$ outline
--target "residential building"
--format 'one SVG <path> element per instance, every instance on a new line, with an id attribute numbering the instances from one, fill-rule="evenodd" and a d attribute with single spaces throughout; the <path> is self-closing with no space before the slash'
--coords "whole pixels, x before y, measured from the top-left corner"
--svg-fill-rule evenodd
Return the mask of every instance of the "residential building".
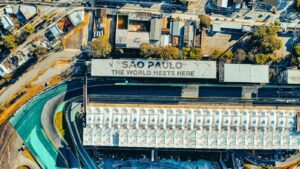
<path id="1" fill-rule="evenodd" d="M 52 34 L 54 38 L 59 38 L 63 33 L 64 32 L 60 29 L 59 28 L 57 24 L 52 24 L 54 25 L 50 26 L 49 30 Z"/>
<path id="2" fill-rule="evenodd" d="M 131 13 L 123 14 L 121 13 L 117 15 L 116 31 L 115 36 L 115 43 L 117 48 L 138 48 L 140 47 L 142 43 L 149 43 L 153 45 L 155 45 L 159 44 L 159 41 L 155 40 L 150 40 L 151 22 L 152 15 L 148 13 Z M 159 33 L 159 29 L 152 27 L 153 28 L 152 33 L 152 38 L 158 39 L 157 38 L 157 37 Z M 158 20 L 153 20 L 153 24 L 157 24 L 154 22 L 161 22 Z"/>
<path id="3" fill-rule="evenodd" d="M 228 0 L 214 0 L 214 4 L 218 7 L 227 8 L 228 6 Z"/>
<path id="4" fill-rule="evenodd" d="M 189 20 L 185 22 L 184 29 L 184 46 L 192 47 L 194 46 L 195 30 L 195 23 L 196 22 L 192 21 Z"/>
<path id="5" fill-rule="evenodd" d="M 277 8 L 279 4 L 280 0 L 257 0 L 256 2 L 260 4 L 266 5 L 272 7 L 276 7 Z"/>
<path id="6" fill-rule="evenodd" d="M 14 25 L 10 18 L 6 15 L 2 15 L 0 18 L 1 18 L 1 22 L 0 22 L 5 30 L 9 31 L 10 30 L 14 28 Z"/>
<path id="7" fill-rule="evenodd" d="M 72 25 L 76 27 L 77 26 L 84 21 L 84 11 L 82 10 L 78 10 L 73 12 L 67 16 L 72 24 Z"/>
<path id="8" fill-rule="evenodd" d="M 37 12 L 37 7 L 35 5 L 31 4 L 24 4 L 20 5 L 17 13 L 15 14 L 21 24 L 24 25 L 37 14 L 38 10 Z"/>
<path id="9" fill-rule="evenodd" d="M 152 19 L 151 20 L 150 34 L 150 38 L 148 39 L 155 41 L 159 41 L 161 39 L 162 27 L 162 19 L 158 18 L 154 18 Z"/>
<path id="10" fill-rule="evenodd" d="M 229 32 L 234 33 L 244 33 L 253 31 L 253 26 L 244 24 L 243 23 L 235 22 L 227 22 L 223 21 L 217 22 L 218 21 L 214 22 L 211 28 L 211 32 L 216 33 L 220 32 L 229 33 Z"/>
<path id="11" fill-rule="evenodd" d="M 4 61 L 0 63 L 0 76 L 3 76 L 12 72 L 12 70 L 9 66 L 9 63 L 6 61 Z"/>

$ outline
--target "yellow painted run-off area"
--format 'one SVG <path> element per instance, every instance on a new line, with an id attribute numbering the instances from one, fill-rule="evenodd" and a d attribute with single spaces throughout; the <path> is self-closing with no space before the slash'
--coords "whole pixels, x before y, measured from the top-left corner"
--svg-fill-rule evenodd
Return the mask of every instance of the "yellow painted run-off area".
<path id="1" fill-rule="evenodd" d="M 55 126 L 57 130 L 58 130 L 62 137 L 65 137 L 65 131 L 63 127 L 63 112 L 58 112 L 55 116 Z"/>

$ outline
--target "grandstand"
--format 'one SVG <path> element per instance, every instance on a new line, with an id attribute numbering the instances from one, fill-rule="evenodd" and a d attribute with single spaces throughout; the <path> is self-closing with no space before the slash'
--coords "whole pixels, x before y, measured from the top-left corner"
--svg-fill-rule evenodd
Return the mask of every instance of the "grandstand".
<path id="1" fill-rule="evenodd" d="M 165 148 L 206 149 L 300 149 L 300 135 L 296 134 L 297 122 L 297 109 L 284 107 L 268 107 L 214 106 L 186 105 L 174 105 L 126 104 L 90 104 L 87 109 L 86 118 L 86 127 L 83 128 L 83 144 L 87 146 L 100 146 L 133 147 Z"/>

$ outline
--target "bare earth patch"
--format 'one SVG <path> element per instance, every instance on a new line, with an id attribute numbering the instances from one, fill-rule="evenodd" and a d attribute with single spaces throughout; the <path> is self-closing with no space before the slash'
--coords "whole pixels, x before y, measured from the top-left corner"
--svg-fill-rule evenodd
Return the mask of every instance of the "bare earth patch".
<path id="1" fill-rule="evenodd" d="M 84 22 L 82 23 L 76 27 L 61 39 L 63 43 L 65 49 L 80 49 L 81 47 L 81 45 L 86 45 L 87 43 L 88 31 L 89 15 L 88 13 L 84 13 Z"/>
<path id="2" fill-rule="evenodd" d="M 209 36 L 205 34 L 203 34 L 203 43 L 202 50 L 203 54 L 208 55 L 213 54 L 211 53 L 215 50 L 213 49 L 219 49 L 223 51 L 227 50 L 229 48 L 236 43 L 238 38 L 242 36 L 240 35 L 222 34 L 216 34 L 212 36 Z"/>
<path id="3" fill-rule="evenodd" d="M 23 143 L 22 139 L 20 137 L 9 123 L 7 123 L 4 127 L 2 132 L 0 136 L 4 139 L 0 139 L 2 144 L 0 150 L 0 168 L 7 169 L 15 168 L 22 169 L 30 168 L 31 169 L 39 169 L 40 167 L 26 147 L 25 146 L 24 151 L 19 150 L 22 147 Z"/>

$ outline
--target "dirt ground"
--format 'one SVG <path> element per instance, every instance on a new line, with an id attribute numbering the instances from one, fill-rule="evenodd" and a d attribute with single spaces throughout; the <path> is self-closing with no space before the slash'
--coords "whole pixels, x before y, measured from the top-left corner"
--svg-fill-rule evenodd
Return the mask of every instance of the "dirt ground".
<path id="1" fill-rule="evenodd" d="M 209 36 L 205 34 L 203 34 L 203 40 L 202 51 L 204 55 L 210 55 L 213 51 L 215 49 L 219 49 L 223 51 L 227 50 L 229 48 L 237 42 L 237 40 L 242 36 L 238 34 L 220 34 L 218 33 L 212 36 Z"/>
<path id="2" fill-rule="evenodd" d="M 59 75 L 70 67 L 70 61 L 68 60 L 57 60 L 48 67 L 46 67 L 44 71 L 43 71 L 35 78 L 29 83 L 24 86 L 20 91 L 16 92 L 15 96 L 14 96 L 7 101 L 8 103 L 11 100 L 20 93 L 26 93 L 20 97 L 17 101 L 5 109 L 1 106 L 0 109 L 5 110 L 1 113 L 0 120 L 0 125 L 13 113 L 20 107 L 28 100 L 38 93 L 46 88 L 45 83 L 47 82 L 49 87 L 58 83 L 63 79 Z"/>
<path id="3" fill-rule="evenodd" d="M 0 140 L 1 140 L 0 153 L 0 168 L 7 169 L 16 169 L 22 166 L 25 166 L 31 169 L 39 169 L 40 167 L 37 163 L 32 157 L 32 156 L 25 146 L 23 150 L 19 151 L 23 144 L 23 141 L 15 131 L 13 127 L 8 123 L 3 127 L 3 131 L 1 131 Z"/>
<path id="4" fill-rule="evenodd" d="M 41 73 L 38 77 L 34 79 L 32 83 L 33 85 L 42 84 L 46 82 L 53 77 L 56 76 L 60 75 L 63 72 L 69 68 L 70 68 L 70 61 L 68 60 L 59 60 L 55 62 L 44 71 L 42 72 Z"/>

